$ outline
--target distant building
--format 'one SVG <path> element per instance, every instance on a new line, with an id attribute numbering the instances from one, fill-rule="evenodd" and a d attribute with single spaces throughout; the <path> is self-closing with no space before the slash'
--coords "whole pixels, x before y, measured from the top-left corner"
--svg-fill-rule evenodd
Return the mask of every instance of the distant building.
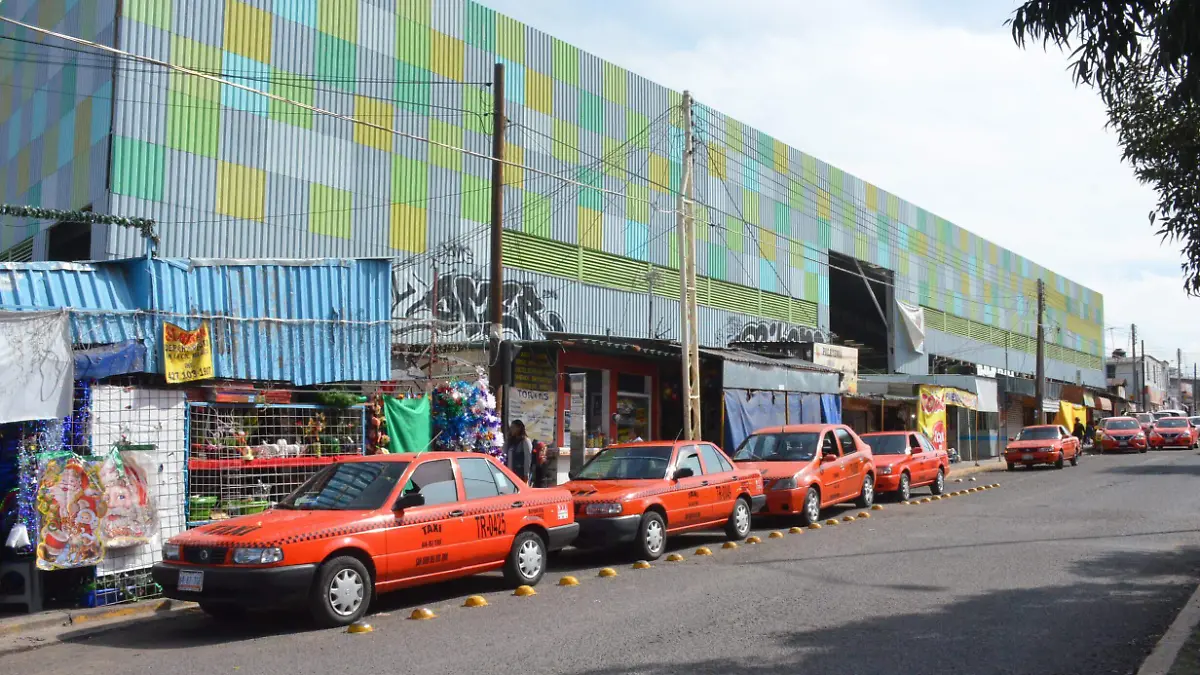
<path id="1" fill-rule="evenodd" d="M 1174 405 L 1168 405 L 1170 399 L 1171 383 L 1169 375 L 1171 369 L 1169 362 L 1149 355 L 1140 355 L 1136 358 L 1130 357 L 1122 350 L 1115 350 L 1106 363 L 1106 375 L 1111 384 L 1123 385 L 1130 399 L 1140 405 L 1142 401 L 1140 386 L 1145 389 L 1147 408 L 1155 410 L 1167 407 L 1179 407 Z"/>

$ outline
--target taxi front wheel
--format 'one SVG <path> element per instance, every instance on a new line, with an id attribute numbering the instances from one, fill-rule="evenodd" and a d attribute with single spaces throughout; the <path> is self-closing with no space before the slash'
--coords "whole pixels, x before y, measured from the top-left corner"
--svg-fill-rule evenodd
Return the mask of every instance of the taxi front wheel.
<path id="1" fill-rule="evenodd" d="M 665 519 L 656 511 L 649 511 L 644 514 L 640 524 L 637 539 L 634 543 L 634 551 L 642 559 L 649 561 L 655 560 L 661 557 L 665 549 L 666 535 Z"/>
<path id="2" fill-rule="evenodd" d="M 548 558 L 545 541 L 535 532 L 527 530 L 518 534 L 514 541 L 504 568 L 504 575 L 507 583 L 512 586 L 531 585 L 536 585 L 544 575 Z"/>
<path id="3" fill-rule="evenodd" d="M 315 621 L 322 626 L 330 627 L 347 625 L 361 618 L 366 612 L 373 594 L 371 577 L 362 562 L 352 556 L 341 556 L 328 561 L 319 568 L 318 577 L 310 594 L 310 610 Z"/>

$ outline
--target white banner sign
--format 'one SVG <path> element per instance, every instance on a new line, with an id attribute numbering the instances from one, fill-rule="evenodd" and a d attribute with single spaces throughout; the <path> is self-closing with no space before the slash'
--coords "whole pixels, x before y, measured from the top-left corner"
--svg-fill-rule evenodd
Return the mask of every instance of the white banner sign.
<path id="1" fill-rule="evenodd" d="M 67 311 L 55 312 L 0 312 L 0 423 L 62 418 L 70 415 L 72 406 L 74 365 Z"/>
<path id="2" fill-rule="evenodd" d="M 817 343 L 813 345 L 813 363 L 834 369 L 842 374 L 840 392 L 845 393 L 857 393 L 857 385 L 858 351 L 854 348 Z"/>
<path id="3" fill-rule="evenodd" d="M 527 436 L 532 440 L 539 440 L 553 447 L 556 421 L 555 392 L 539 391 L 518 388 L 509 386 L 508 391 L 508 413 L 510 421 L 519 420 L 524 423 Z"/>
<path id="4" fill-rule="evenodd" d="M 924 352 L 925 330 L 925 323 L 924 308 L 920 306 L 897 301 L 897 305 L 900 311 L 901 319 L 910 343 L 914 351 L 919 354 Z"/>

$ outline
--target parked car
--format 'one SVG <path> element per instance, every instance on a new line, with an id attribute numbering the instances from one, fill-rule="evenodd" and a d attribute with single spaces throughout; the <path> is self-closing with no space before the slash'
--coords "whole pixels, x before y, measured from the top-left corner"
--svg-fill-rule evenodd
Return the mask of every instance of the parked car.
<path id="1" fill-rule="evenodd" d="M 880 432 L 863 434 L 859 437 L 871 448 L 873 462 L 876 472 L 875 494 L 894 493 L 898 499 L 905 501 L 910 498 L 912 489 L 929 485 L 933 495 L 941 495 L 945 490 L 945 478 L 951 472 L 948 452 L 937 450 L 923 433 L 910 431 Z"/>
<path id="2" fill-rule="evenodd" d="M 1153 412 L 1152 414 L 1156 421 L 1168 417 L 1188 417 L 1187 411 L 1175 409 L 1165 409 Z"/>
<path id="3" fill-rule="evenodd" d="M 1072 435 L 1066 428 L 1060 425 L 1034 425 L 1026 427 L 1014 438 L 1010 439 L 1005 451 L 1005 459 L 1008 470 L 1013 471 L 1018 464 L 1030 467 L 1040 464 L 1050 464 L 1061 469 L 1068 460 L 1073 467 L 1077 465 L 1082 451 L 1080 440 Z"/>
<path id="4" fill-rule="evenodd" d="M 171 538 L 163 547 L 164 561 L 153 566 L 153 577 L 168 598 L 197 602 L 210 616 L 225 617 L 250 609 L 305 607 L 319 624 L 330 626 L 350 624 L 366 614 L 373 594 L 500 569 L 509 585 L 535 585 L 544 575 L 548 553 L 571 544 L 579 529 L 573 517 L 570 493 L 564 488 L 532 489 L 492 458 L 478 453 L 435 453 L 358 457 L 327 466 L 269 511 L 206 525 Z"/>
<path id="5" fill-rule="evenodd" d="M 730 539 L 745 539 L 751 528 L 751 513 L 762 508 L 765 500 L 761 473 L 745 467 L 736 467 L 718 447 L 710 443 L 690 441 L 663 441 L 620 444 L 604 448 L 577 472 L 564 486 L 572 496 L 580 529 L 576 548 L 591 548 L 630 544 L 637 557 L 647 560 L 657 559 L 664 553 L 667 536 L 690 531 L 723 528 Z"/>
<path id="6" fill-rule="evenodd" d="M 1190 424 L 1195 427 L 1200 428 L 1200 416 L 1192 416 L 1188 418 Z"/>
<path id="7" fill-rule="evenodd" d="M 820 520 L 820 509 L 851 500 L 864 509 L 874 503 L 876 474 L 870 447 L 845 425 L 803 424 L 759 429 L 745 439 L 733 457 L 738 468 L 750 468 L 762 473 L 767 500 L 764 514 L 798 516 L 806 525 Z"/>
<path id="8" fill-rule="evenodd" d="M 1138 421 L 1132 417 L 1114 417 L 1104 420 L 1098 436 L 1098 441 L 1102 452 L 1117 451 L 1134 451 L 1145 453 L 1148 445 L 1147 437 Z"/>
<path id="9" fill-rule="evenodd" d="M 1143 431 L 1148 437 L 1156 420 L 1156 419 L 1152 413 L 1135 413 L 1131 416 L 1137 419 L 1142 428 Z"/>
<path id="10" fill-rule="evenodd" d="M 1200 437 L 1200 430 L 1192 426 L 1187 417 L 1166 417 L 1156 421 L 1149 435 L 1149 443 L 1151 448 L 1167 448 L 1172 447 L 1195 448 Z"/>

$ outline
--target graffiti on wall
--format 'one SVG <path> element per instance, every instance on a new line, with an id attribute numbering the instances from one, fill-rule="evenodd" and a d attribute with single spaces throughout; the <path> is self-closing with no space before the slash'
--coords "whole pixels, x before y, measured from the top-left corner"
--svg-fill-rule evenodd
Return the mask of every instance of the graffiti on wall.
<path id="1" fill-rule="evenodd" d="M 428 320 L 432 319 L 439 338 L 475 341 L 486 339 L 489 325 L 488 309 L 490 281 L 472 274 L 448 274 L 440 277 L 436 287 L 411 278 L 394 278 L 392 314 L 393 318 L 415 320 L 400 327 L 396 335 L 403 336 L 430 331 Z M 503 328 L 506 339 L 539 340 L 546 332 L 563 332 L 565 327 L 562 317 L 547 307 L 546 301 L 558 299 L 554 291 L 540 289 L 532 282 L 504 281 L 502 288 L 504 313 Z"/>
<path id="2" fill-rule="evenodd" d="M 829 336 L 826 332 L 816 328 L 791 324 L 781 321 L 756 321 L 742 322 L 733 317 L 729 321 L 728 337 L 730 342 L 806 342 L 829 343 Z"/>

